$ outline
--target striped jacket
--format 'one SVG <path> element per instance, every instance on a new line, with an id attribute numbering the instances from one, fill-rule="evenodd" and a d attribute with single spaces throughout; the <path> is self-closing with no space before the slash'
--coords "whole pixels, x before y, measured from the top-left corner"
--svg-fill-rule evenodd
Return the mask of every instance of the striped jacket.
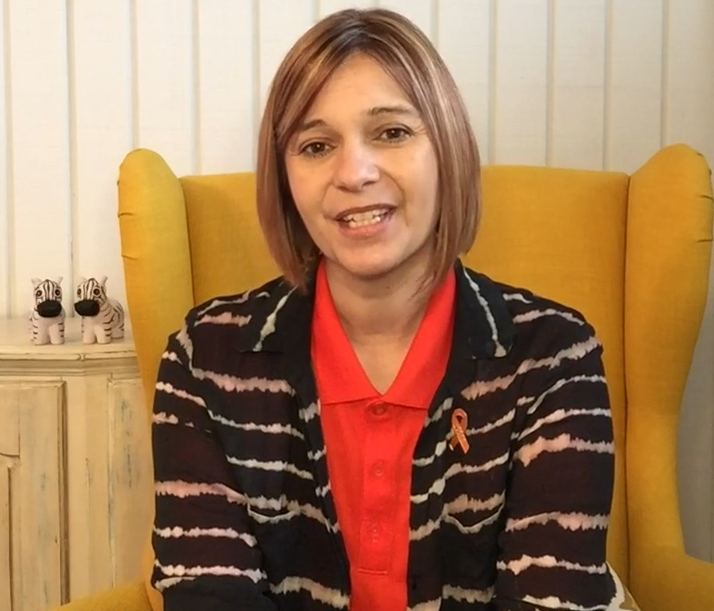
<path id="1" fill-rule="evenodd" d="M 592 328 L 579 312 L 522 290 L 498 283 L 457 263 L 457 296 L 453 345 L 447 371 L 431 405 L 413 457 L 408 575 L 409 610 L 590 611 L 619 609 L 624 593 L 604 557 L 614 469 L 613 433 L 601 348 Z M 329 482 L 316 385 L 310 362 L 311 290 L 304 295 L 277 278 L 255 291 L 213 300 L 190 310 L 181 329 L 170 336 L 158 377 L 152 424 L 155 465 L 156 515 L 152 540 L 156 555 L 152 584 L 163 593 L 166 611 L 323 611 L 349 608 L 350 588 L 347 558 Z M 451 413 L 458 406 L 467 412 L 470 450 L 450 449 Z"/>

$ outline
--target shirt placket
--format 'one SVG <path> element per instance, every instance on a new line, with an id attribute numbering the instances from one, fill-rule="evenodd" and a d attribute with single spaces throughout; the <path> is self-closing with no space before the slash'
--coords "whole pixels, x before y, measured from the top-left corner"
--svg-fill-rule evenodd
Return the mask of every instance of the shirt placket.
<path id="1" fill-rule="evenodd" d="M 395 461 L 395 453 L 390 444 L 394 438 L 394 429 L 395 407 L 379 401 L 375 401 L 368 404 L 365 417 L 367 421 L 364 452 L 363 492 L 359 542 L 359 570 L 372 573 L 387 573 L 390 567 L 393 537 L 393 529 L 392 508 L 396 500 Z"/>

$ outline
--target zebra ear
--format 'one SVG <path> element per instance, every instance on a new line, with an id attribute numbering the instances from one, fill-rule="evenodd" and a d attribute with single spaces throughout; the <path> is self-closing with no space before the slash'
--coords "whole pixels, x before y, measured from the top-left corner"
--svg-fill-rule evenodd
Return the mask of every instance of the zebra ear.
<path id="1" fill-rule="evenodd" d="M 82 283 L 86 282 L 86 278 L 84 276 L 80 276 L 78 279 L 78 284 L 84 284 Z"/>
<path id="2" fill-rule="evenodd" d="M 106 288 L 106 286 L 107 276 L 102 276 L 99 281 L 102 288 Z"/>
<path id="3" fill-rule="evenodd" d="M 33 287 L 33 289 L 36 289 L 39 285 L 42 282 L 40 278 L 34 277 L 31 280 Z"/>
<path id="4" fill-rule="evenodd" d="M 62 276 L 58 276 L 56 279 L 56 283 L 59 285 L 61 285 L 63 278 Z"/>

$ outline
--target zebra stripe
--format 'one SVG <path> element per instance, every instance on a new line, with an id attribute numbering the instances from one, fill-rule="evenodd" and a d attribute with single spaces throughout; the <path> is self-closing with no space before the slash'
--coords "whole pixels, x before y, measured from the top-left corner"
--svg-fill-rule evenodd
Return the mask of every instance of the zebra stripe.
<path id="1" fill-rule="evenodd" d="M 56 280 L 33 278 L 33 298 L 28 317 L 28 328 L 31 340 L 34 344 L 39 345 L 50 343 L 55 344 L 64 344 L 65 328 L 65 312 L 62 306 L 63 293 L 61 287 L 61 277 Z M 58 314 L 53 316 L 41 315 L 40 308 L 45 309 L 48 305 L 57 310 Z"/>
<path id="2" fill-rule="evenodd" d="M 96 339 L 97 343 L 107 343 L 113 339 L 120 339 L 124 337 L 124 322 L 125 316 L 123 307 L 118 301 L 107 296 L 106 287 L 106 276 L 98 280 L 94 278 L 81 279 L 76 292 L 75 309 L 80 303 L 93 302 L 100 306 L 96 315 L 84 315 L 81 309 L 77 310 L 82 319 L 82 335 L 84 343 L 93 343 Z"/>

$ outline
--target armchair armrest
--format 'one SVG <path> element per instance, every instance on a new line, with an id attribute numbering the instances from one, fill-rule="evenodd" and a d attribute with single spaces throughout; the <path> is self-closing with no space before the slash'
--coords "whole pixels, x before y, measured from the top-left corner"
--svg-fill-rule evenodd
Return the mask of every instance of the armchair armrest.
<path id="1" fill-rule="evenodd" d="M 673 547 L 664 548 L 660 547 L 650 551 L 649 558 L 632 576 L 632 593 L 643 610 L 652 611 L 671 611 L 675 610 L 698 611 L 709 611 L 714 608 L 714 565 L 688 556 L 680 549 Z"/>
<path id="2" fill-rule="evenodd" d="M 151 607 L 149 603 L 144 585 L 141 583 L 132 583 L 121 586 L 100 594 L 80 599 L 56 609 L 55 611 L 151 611 Z"/>

